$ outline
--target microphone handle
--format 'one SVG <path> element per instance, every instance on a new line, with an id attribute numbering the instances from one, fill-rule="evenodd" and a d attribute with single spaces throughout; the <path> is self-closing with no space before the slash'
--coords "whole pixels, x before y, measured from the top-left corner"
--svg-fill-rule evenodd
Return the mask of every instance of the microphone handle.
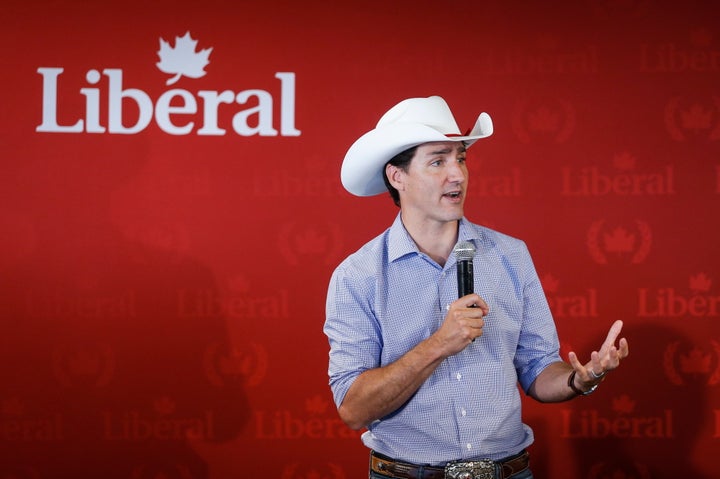
<path id="1" fill-rule="evenodd" d="M 457 261 L 457 271 L 458 293 L 459 298 L 474 292 L 474 288 L 473 265 L 472 261 L 467 260 Z"/>

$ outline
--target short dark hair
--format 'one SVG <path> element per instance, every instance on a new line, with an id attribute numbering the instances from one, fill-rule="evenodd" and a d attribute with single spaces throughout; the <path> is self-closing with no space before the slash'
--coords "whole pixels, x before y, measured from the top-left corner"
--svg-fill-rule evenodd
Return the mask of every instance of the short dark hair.
<path id="1" fill-rule="evenodd" d="M 406 172 L 407 172 L 409 165 L 417 150 L 417 146 L 416 146 L 403 151 L 392 158 L 386 163 L 383 169 L 383 178 L 388 191 L 396 206 L 400 207 L 400 199 L 398 190 L 392 186 L 387 177 L 386 170 L 387 165 L 392 165 Z"/>

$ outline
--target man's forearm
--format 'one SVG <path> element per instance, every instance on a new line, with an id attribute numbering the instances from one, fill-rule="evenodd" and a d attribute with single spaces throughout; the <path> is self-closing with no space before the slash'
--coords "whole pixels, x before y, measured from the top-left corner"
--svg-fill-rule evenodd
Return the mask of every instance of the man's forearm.
<path id="1" fill-rule="evenodd" d="M 445 358 L 438 353 L 439 349 L 434 343 L 434 337 L 429 337 L 392 364 L 363 372 L 356 379 L 350 388 L 339 409 L 340 418 L 352 429 L 360 429 L 400 408 L 422 385 L 425 381 Z"/>
<path id="2" fill-rule="evenodd" d="M 578 395 L 568 384 L 569 377 L 573 371 L 573 367 L 569 364 L 562 361 L 551 364 L 542 371 L 530 387 L 528 392 L 530 396 L 539 401 L 549 403 L 566 401 L 572 399 Z M 582 383 L 579 377 L 574 377 L 574 384 L 579 391 L 588 391 L 594 384 L 588 384 Z"/>

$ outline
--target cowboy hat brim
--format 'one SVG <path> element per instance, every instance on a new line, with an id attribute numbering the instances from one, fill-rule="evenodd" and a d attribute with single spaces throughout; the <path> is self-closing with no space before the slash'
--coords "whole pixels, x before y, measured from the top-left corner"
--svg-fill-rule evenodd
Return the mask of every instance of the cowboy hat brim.
<path id="1" fill-rule="evenodd" d="M 493 132 L 493 125 L 490 116 L 486 113 L 481 113 L 469 135 L 463 136 L 448 136 L 427 125 L 415 123 L 396 123 L 376 128 L 361 136 L 350 148 L 346 154 L 341 169 L 341 181 L 345 189 L 356 196 L 373 196 L 387 191 L 383 176 L 385 164 L 396 155 L 410 148 L 429 142 L 459 141 L 466 142 L 467 148 L 479 139 L 490 136 Z"/>

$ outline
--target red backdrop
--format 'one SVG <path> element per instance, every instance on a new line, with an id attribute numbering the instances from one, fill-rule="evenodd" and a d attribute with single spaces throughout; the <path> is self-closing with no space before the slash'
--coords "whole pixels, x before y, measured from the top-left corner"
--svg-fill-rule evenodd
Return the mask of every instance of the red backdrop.
<path id="1" fill-rule="evenodd" d="M 525 401 L 524 417 L 537 433 L 532 459 L 537 478 L 610 478 L 717 477 L 720 434 L 720 270 L 718 210 L 720 203 L 720 32 L 713 2 L 618 1 L 534 2 L 366 2 L 218 1 L 93 2 L 5 0 L 0 7 L 0 39 L 3 45 L 0 210 L 0 478 L 222 479 L 236 477 L 359 479 L 367 475 L 367 453 L 357 435 L 339 423 L 327 384 L 327 343 L 322 331 L 326 286 L 334 265 L 388 225 L 397 211 L 386 196 L 361 200 L 346 193 L 339 183 L 339 165 L 348 146 L 398 100 L 413 96 L 444 95 L 464 129 L 484 110 L 493 116 L 496 133 L 470 150 L 471 192 L 466 211 L 468 218 L 527 240 L 554 312 L 564 349 L 589 357 L 614 319 L 624 319 L 632 355 L 593 396 L 551 406 Z"/>

